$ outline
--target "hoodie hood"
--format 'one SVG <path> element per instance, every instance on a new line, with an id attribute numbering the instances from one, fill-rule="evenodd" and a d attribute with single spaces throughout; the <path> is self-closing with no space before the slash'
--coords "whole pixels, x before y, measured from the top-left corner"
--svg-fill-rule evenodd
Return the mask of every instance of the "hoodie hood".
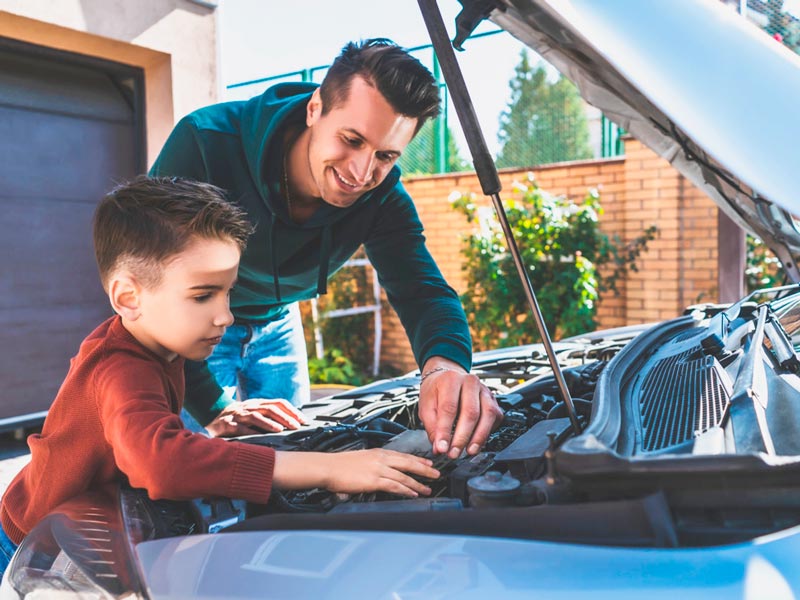
<path id="1" fill-rule="evenodd" d="M 240 127 L 243 151 L 253 180 L 256 184 L 260 196 L 269 207 L 271 212 L 286 222 L 290 221 L 284 202 L 276 201 L 274 190 L 276 172 L 279 177 L 283 154 L 279 132 L 292 123 L 304 123 L 305 107 L 318 84 L 304 82 L 289 82 L 270 87 L 262 94 L 247 101 L 242 110 Z M 270 160 L 270 154 L 278 158 L 277 167 Z M 272 190 L 270 183 L 272 179 Z"/>
<path id="2" fill-rule="evenodd" d="M 718 1 L 672 0 L 665 2 L 634 2 L 619 0 L 494 0 L 490 19 L 536 51 L 577 85 L 583 97 L 666 160 L 709 196 L 740 226 L 762 239 L 780 259 L 788 276 L 798 283 L 800 276 L 794 258 L 800 255 L 800 232 L 793 214 L 800 214 L 800 203 L 794 171 L 800 163 L 800 145 L 797 141 L 800 122 L 797 100 L 800 96 L 800 58 Z M 466 9 L 486 8 L 487 0 L 460 0 Z"/>

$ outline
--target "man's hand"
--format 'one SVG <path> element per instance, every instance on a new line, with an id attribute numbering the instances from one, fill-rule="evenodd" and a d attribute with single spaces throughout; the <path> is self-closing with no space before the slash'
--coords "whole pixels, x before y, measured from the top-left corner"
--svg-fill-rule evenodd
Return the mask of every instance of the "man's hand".
<path id="1" fill-rule="evenodd" d="M 503 414 L 492 394 L 486 386 L 482 384 L 476 376 L 468 374 L 456 363 L 440 357 L 434 357 L 427 361 L 422 371 L 423 374 L 441 368 L 426 377 L 420 387 L 419 415 L 424 425 L 432 444 L 434 453 L 442 454 L 446 453 L 452 459 L 457 458 L 465 447 L 470 455 L 476 455 L 485 443 L 491 431 L 503 419 Z"/>
<path id="2" fill-rule="evenodd" d="M 433 480 L 440 476 L 440 472 L 432 467 L 432 460 L 386 449 L 363 450 L 327 453 L 277 451 L 273 475 L 273 486 L 284 489 L 302 489 L 321 487 L 334 492 L 347 493 L 375 492 L 380 491 L 411 497 L 431 494 L 431 489 L 410 475 Z"/>
<path id="3" fill-rule="evenodd" d="M 285 429 L 297 429 L 308 421 L 301 412 L 287 401 L 283 399 L 261 399 L 257 398 L 239 402 L 234 402 L 223 409 L 213 421 L 207 425 L 206 429 L 212 437 L 226 437 L 255 434 L 267 432 L 279 432 Z"/>

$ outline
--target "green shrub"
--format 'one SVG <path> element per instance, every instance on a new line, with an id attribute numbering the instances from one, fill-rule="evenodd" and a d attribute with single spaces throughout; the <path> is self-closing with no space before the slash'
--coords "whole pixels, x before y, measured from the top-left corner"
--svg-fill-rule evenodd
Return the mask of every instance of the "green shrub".
<path id="1" fill-rule="evenodd" d="M 581 204 L 543 192 L 530 176 L 527 184 L 516 184 L 514 197 L 506 202 L 506 213 L 551 336 L 562 337 L 590 331 L 596 328 L 597 303 L 603 291 L 616 291 L 616 283 L 628 269 L 636 270 L 635 261 L 657 232 L 653 225 L 628 244 L 623 244 L 617 236 L 610 238 L 600 230 L 598 220 L 602 212 L 598 190 L 590 189 Z M 479 349 L 529 343 L 539 340 L 539 335 L 512 258 L 507 250 L 505 238 L 493 212 L 489 215 L 477 209 L 470 196 L 460 196 L 452 204 L 479 228 L 466 237 L 463 250 L 467 289 L 461 298 L 471 326 L 475 345 Z"/>
<path id="2" fill-rule="evenodd" d="M 380 365 L 378 374 L 373 376 L 374 326 L 374 313 L 366 313 L 325 319 L 326 313 L 333 310 L 374 304 L 372 281 L 372 268 L 355 266 L 342 268 L 328 281 L 328 293 L 317 299 L 320 320 L 319 324 L 325 350 L 323 359 L 316 358 L 313 320 L 309 309 L 303 310 L 304 330 L 309 361 L 311 383 L 339 383 L 351 385 L 361 385 L 368 381 L 400 375 L 400 371 L 388 365 Z M 325 369 L 342 363 L 339 357 L 349 361 L 350 369 L 340 368 L 341 372 L 336 376 L 349 378 L 338 381 L 318 379 L 327 376 Z M 362 247 L 352 258 L 366 258 Z"/>
<path id="3" fill-rule="evenodd" d="M 309 375 L 312 384 L 345 384 L 358 386 L 363 384 L 362 378 L 358 376 L 354 368 L 352 361 L 344 355 L 342 351 L 336 348 L 327 348 L 322 359 L 314 357 L 310 357 L 308 361 Z"/>

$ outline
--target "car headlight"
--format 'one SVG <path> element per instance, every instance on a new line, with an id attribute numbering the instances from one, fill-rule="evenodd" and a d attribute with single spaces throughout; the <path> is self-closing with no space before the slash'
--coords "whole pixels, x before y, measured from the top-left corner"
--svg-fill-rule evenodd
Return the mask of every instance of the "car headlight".
<path id="1" fill-rule="evenodd" d="M 124 526 L 117 488 L 100 492 L 87 494 L 64 504 L 40 522 L 22 542 L 4 575 L 0 591 L 0 600 L 17 599 L 35 600 L 41 598 L 52 599 L 62 597 L 101 600 L 120 598 L 131 600 L 144 598 L 137 569 L 132 557 L 132 543 Z"/>

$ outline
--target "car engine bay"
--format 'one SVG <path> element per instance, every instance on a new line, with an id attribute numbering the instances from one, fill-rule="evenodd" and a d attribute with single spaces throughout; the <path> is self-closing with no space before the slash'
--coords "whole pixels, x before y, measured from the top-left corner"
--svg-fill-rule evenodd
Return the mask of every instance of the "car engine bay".
<path id="1" fill-rule="evenodd" d="M 748 539 L 800 523 L 800 504 L 795 484 L 800 467 L 800 439 L 797 435 L 800 381 L 793 339 L 799 329 L 800 295 L 781 288 L 782 297 L 769 303 L 741 302 L 731 306 L 706 305 L 690 308 L 683 317 L 648 328 L 601 332 L 556 343 L 554 348 L 577 410 L 582 433 L 575 436 L 550 367 L 540 344 L 476 354 L 473 371 L 493 392 L 506 415 L 479 454 L 452 459 L 434 453 L 416 414 L 420 379 L 416 373 L 343 392 L 303 407 L 312 422 L 298 431 L 244 437 L 241 441 L 271 446 L 277 450 L 330 452 L 381 447 L 432 458 L 442 477 L 425 483 L 433 489 L 430 498 L 406 499 L 384 493 L 345 495 L 322 490 L 275 491 L 268 505 L 248 506 L 235 529 L 277 527 L 289 517 L 292 528 L 372 527 L 429 528 L 488 535 L 498 531 L 498 513 L 507 524 L 505 535 L 637 546 L 713 545 Z M 528 532 L 520 520 L 540 524 Z"/>

